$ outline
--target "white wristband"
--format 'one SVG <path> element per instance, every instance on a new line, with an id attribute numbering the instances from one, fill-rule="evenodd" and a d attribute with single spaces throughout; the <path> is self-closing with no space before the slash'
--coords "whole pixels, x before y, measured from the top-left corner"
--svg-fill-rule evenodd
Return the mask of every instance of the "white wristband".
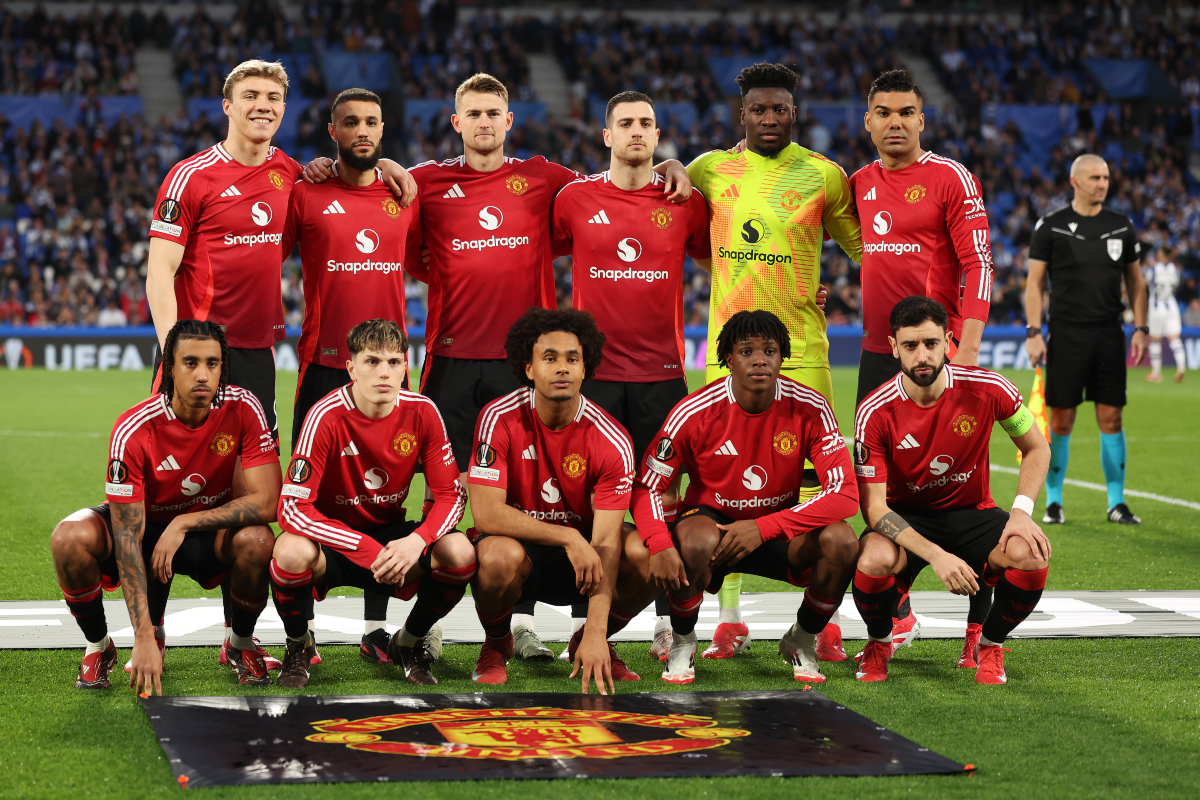
<path id="1" fill-rule="evenodd" d="M 1024 495 L 1018 494 L 1014 499 L 1011 507 L 1014 511 L 1018 509 L 1022 510 L 1028 515 L 1032 517 L 1035 505 L 1034 500 Z"/>

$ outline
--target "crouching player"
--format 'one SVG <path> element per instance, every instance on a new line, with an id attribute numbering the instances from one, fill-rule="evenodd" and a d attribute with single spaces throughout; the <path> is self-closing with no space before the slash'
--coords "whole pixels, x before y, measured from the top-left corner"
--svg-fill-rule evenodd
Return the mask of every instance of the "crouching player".
<path id="1" fill-rule="evenodd" d="M 903 372 L 867 396 L 857 408 L 855 423 L 855 467 L 863 513 L 870 527 L 861 540 L 853 594 L 869 635 L 856 676 L 863 681 L 886 681 L 893 649 L 891 612 L 903 587 L 909 587 L 922 568 L 929 564 L 951 593 L 974 596 L 982 582 L 995 587 L 994 601 L 973 647 L 977 683 L 1005 684 L 1002 644 L 1009 633 L 1035 609 L 1045 585 L 1051 549 L 1049 541 L 1030 517 L 1047 472 L 1050 450 L 1014 384 L 989 369 L 947 364 L 947 311 L 937 300 L 914 295 L 899 301 L 890 313 L 891 345 Z M 998 421 L 1024 455 L 1011 514 L 997 508 L 991 496 L 989 478 L 989 442 L 993 423 Z"/>
<path id="2" fill-rule="evenodd" d="M 648 581 L 648 554 L 635 530 L 622 523 L 631 498 L 634 458 L 630 436 L 612 417 L 581 394 L 581 386 L 600 364 L 605 339 L 590 313 L 577 310 L 555 311 L 532 307 L 510 327 L 505 347 L 513 375 L 527 386 L 486 405 L 478 418 L 468 479 L 477 536 L 478 573 L 471 588 L 486 636 L 472 680 L 498 685 L 507 681 L 506 663 L 513 654 L 511 620 L 515 603 L 539 601 L 565 607 L 584 600 L 587 605 L 587 622 L 572 638 L 568 649 L 585 694 L 593 676 L 601 695 L 612 689 L 614 680 L 639 680 L 606 641 L 653 600 L 658 591 Z"/>
<path id="3" fill-rule="evenodd" d="M 229 575 L 233 587 L 232 635 L 223 646 L 223 656 L 243 684 L 270 684 L 266 654 L 253 641 L 253 628 L 268 599 L 267 569 L 274 538 L 268 524 L 274 521 L 281 480 L 272 434 L 261 406 L 252 393 L 227 384 L 228 349 L 220 325 L 188 319 L 178 321 L 166 335 L 159 392 L 120 416 L 113 428 L 106 479 L 106 503 L 74 513 L 57 525 L 51 539 L 55 569 L 67 603 L 88 642 L 76 687 L 105 688 L 118 653 L 108 633 L 101 592 L 122 586 L 134 632 L 129 686 L 160 695 L 165 647 L 163 617 L 174 574 L 186 574 L 207 589 L 216 588 Z M 240 456 L 247 494 L 232 500 L 234 466 Z"/>
<path id="4" fill-rule="evenodd" d="M 650 553 L 651 582 L 668 590 L 673 639 L 663 679 L 671 683 L 691 683 L 695 678 L 696 622 L 704 591 L 718 592 L 727 573 L 736 570 L 807 587 L 795 623 L 780 640 L 779 652 L 790 660 L 797 681 L 823 682 L 816 651 L 817 639 L 839 605 L 852 577 L 857 549 L 854 533 L 844 520 L 858 509 L 858 491 L 850 476 L 852 464 L 828 401 L 814 390 L 779 374 L 783 360 L 791 356 L 790 335 L 781 320 L 769 311 L 739 311 L 726 322 L 717 339 L 717 358 L 732 374 L 688 396 L 673 409 L 639 467 L 633 503 L 634 520 Z M 686 472 L 690 479 L 672 539 L 663 515 L 661 495 Z M 821 477 L 822 491 L 802 503 L 799 496 L 806 457 Z"/>
<path id="5" fill-rule="evenodd" d="M 331 588 L 342 586 L 391 591 L 400 599 L 418 598 L 403 628 L 390 640 L 389 655 L 412 684 L 435 685 L 431 656 L 421 644 L 431 627 L 460 601 L 475 570 L 474 550 L 466 537 L 453 528 L 462 518 L 466 500 L 442 419 L 431 400 L 400 388 L 407 373 L 407 338 L 398 324 L 380 318 L 357 324 L 347 335 L 349 384 L 320 399 L 309 412 L 298 436 L 279 501 L 280 533 L 269 568 L 275 603 L 286 632 L 287 650 L 278 684 L 295 689 L 308 685 L 311 641 L 308 627 L 314 596 L 323 599 Z M 433 507 L 423 522 L 407 521 L 403 505 L 419 461 L 434 495 Z"/>

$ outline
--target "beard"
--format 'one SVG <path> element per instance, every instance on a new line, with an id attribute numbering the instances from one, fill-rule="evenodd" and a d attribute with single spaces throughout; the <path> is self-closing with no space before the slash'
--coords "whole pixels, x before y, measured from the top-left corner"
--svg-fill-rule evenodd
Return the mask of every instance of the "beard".
<path id="1" fill-rule="evenodd" d="M 778 133 L 778 139 L 773 143 L 762 142 L 755 147 L 754 151 L 759 155 L 770 158 L 779 154 L 792 143 L 790 126 L 785 130 L 782 126 L 773 131 Z"/>
<path id="2" fill-rule="evenodd" d="M 919 376 L 915 374 L 913 370 L 903 369 L 904 374 L 918 386 L 923 388 L 932 385 L 938 378 L 946 362 L 944 358 L 938 365 L 919 365 L 922 366 L 933 366 L 932 372 L 927 376 Z"/>
<path id="3" fill-rule="evenodd" d="M 342 148 L 339 144 L 338 149 L 339 161 L 360 172 L 365 172 L 374 169 L 381 157 L 381 142 L 374 147 L 370 154 L 364 156 L 360 156 L 354 153 L 352 149 Z"/>

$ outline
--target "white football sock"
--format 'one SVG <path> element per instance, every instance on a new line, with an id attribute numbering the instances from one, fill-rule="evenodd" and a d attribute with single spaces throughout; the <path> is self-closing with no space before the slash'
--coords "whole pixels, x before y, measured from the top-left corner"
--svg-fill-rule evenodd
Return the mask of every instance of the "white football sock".
<path id="1" fill-rule="evenodd" d="M 979 642 L 979 647 L 990 646 L 994 646 L 998 645 L 1003 644 L 1003 642 L 997 643 L 990 640 L 986 637 L 981 635 Z"/>
<path id="2" fill-rule="evenodd" d="M 231 647 L 240 650 L 255 650 L 256 646 L 252 636 L 240 636 L 231 633 L 229 641 Z"/>
<path id="3" fill-rule="evenodd" d="M 1178 337 L 1170 340 L 1170 348 L 1176 363 L 1176 368 L 1177 372 L 1181 373 L 1186 371 L 1186 356 L 1182 341 Z"/>
<path id="4" fill-rule="evenodd" d="M 1157 374 L 1161 373 L 1162 363 L 1162 348 L 1161 341 L 1152 340 L 1149 344 L 1149 352 L 1151 367 L 1151 374 Z"/>
<path id="5" fill-rule="evenodd" d="M 514 630 L 519 627 L 524 627 L 536 632 L 534 619 L 534 615 L 530 614 L 522 614 L 514 613 L 511 618 L 511 626 Z"/>
<path id="6" fill-rule="evenodd" d="M 890 631 L 885 637 L 878 638 L 868 635 L 868 641 L 874 641 L 881 642 L 887 644 L 891 644 L 893 640 L 893 636 Z"/>
<path id="7" fill-rule="evenodd" d="M 386 630 L 386 622 L 381 620 L 364 620 L 364 635 L 370 634 L 378 630 Z"/>
<path id="8" fill-rule="evenodd" d="M 670 615 L 665 615 L 663 616 L 657 616 L 656 619 L 654 632 L 654 636 L 657 637 L 661 632 L 671 630 Z"/>
<path id="9" fill-rule="evenodd" d="M 409 630 L 405 627 L 401 629 L 396 643 L 401 646 L 410 647 L 415 647 L 417 643 L 423 639 L 423 637 L 418 637 L 408 631 Z"/>
<path id="10" fill-rule="evenodd" d="M 109 634 L 106 633 L 98 642 L 88 642 L 85 651 L 85 656 L 93 653 L 102 651 L 107 648 L 111 640 Z"/>
<path id="11" fill-rule="evenodd" d="M 719 615 L 719 623 L 731 623 L 736 624 L 744 622 L 739 608 L 720 608 Z"/>

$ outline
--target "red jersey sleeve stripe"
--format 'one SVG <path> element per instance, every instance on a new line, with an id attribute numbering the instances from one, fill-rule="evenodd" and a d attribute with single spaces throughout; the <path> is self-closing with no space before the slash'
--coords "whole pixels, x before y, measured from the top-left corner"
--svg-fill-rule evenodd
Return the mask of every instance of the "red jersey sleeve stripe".
<path id="1" fill-rule="evenodd" d="M 495 401 L 485 409 L 480 425 L 480 441 L 490 444 L 492 435 L 498 422 L 503 415 L 517 408 L 523 403 L 531 399 L 531 389 L 521 388 Z"/>
<path id="2" fill-rule="evenodd" d="M 830 405 L 824 396 L 808 387 L 781 376 L 778 381 L 782 391 L 782 395 L 809 404 L 818 410 L 821 419 L 827 431 L 838 431 L 836 418 Z"/>
<path id="3" fill-rule="evenodd" d="M 967 197 L 977 196 L 979 193 L 976 187 L 976 183 L 971 173 L 962 165 L 951 159 L 936 155 L 930 159 L 930 163 L 934 163 L 949 167 L 957 176 L 962 184 Z"/>
<path id="4" fill-rule="evenodd" d="M 977 293 L 977 299 L 990 301 L 993 271 L 989 239 L 988 229 L 977 229 L 972 232 L 974 248 L 984 272 Z"/>
<path id="5" fill-rule="evenodd" d="M 615 422 L 608 418 L 604 412 L 591 404 L 585 397 L 581 397 L 581 403 L 584 408 L 583 413 L 614 446 L 622 458 L 625 472 L 630 473 L 635 472 L 635 464 L 632 445 L 627 433 L 620 429 Z"/>
<path id="6" fill-rule="evenodd" d="M 287 498 L 283 504 L 283 515 L 287 523 L 295 530 L 314 539 L 320 540 L 344 549 L 356 549 L 361 536 L 313 521 L 300 511 L 298 502 L 293 498 Z"/>
<path id="7" fill-rule="evenodd" d="M 728 393 L 727 384 L 730 379 L 728 378 L 723 381 L 714 384 L 682 400 L 669 415 L 663 427 L 664 431 L 669 437 L 674 438 L 687 419 L 699 411 L 726 399 Z"/>
<path id="8" fill-rule="evenodd" d="M 826 486 L 821 492 L 809 499 L 799 504 L 788 509 L 789 512 L 797 513 L 816 503 L 823 498 L 827 496 L 839 493 L 843 487 L 845 479 L 842 467 L 836 467 L 826 472 Z"/>
<path id="9" fill-rule="evenodd" d="M 309 411 L 302 428 L 296 447 L 296 455 L 307 457 L 311 455 L 313 442 L 322 418 L 331 410 L 340 407 L 349 407 L 345 395 L 346 389 L 343 387 L 320 401 Z"/>
<path id="10" fill-rule="evenodd" d="M 168 187 L 166 197 L 178 201 L 182 196 L 187 184 L 196 172 L 210 166 L 227 162 L 229 158 L 225 155 L 219 145 L 215 145 L 205 154 L 200 155 L 190 162 L 186 162 L 177 170 Z"/>
<path id="11" fill-rule="evenodd" d="M 256 418 L 261 425 L 263 429 L 270 431 L 261 403 L 254 394 L 242 388 L 231 385 L 227 387 L 226 395 L 231 399 L 245 403 L 253 412 Z"/>
<path id="12" fill-rule="evenodd" d="M 856 412 L 855 425 L 855 440 L 862 441 L 869 418 L 875 411 L 901 396 L 901 391 L 897 384 L 901 376 L 897 376 L 897 378 L 876 390 L 865 399 Z"/>
<path id="13" fill-rule="evenodd" d="M 110 458 L 123 459 L 126 447 L 130 439 L 137 430 L 155 417 L 165 413 L 171 419 L 170 411 L 164 395 L 159 395 L 145 401 L 135 412 L 120 425 L 113 435 L 110 450 Z"/>
<path id="14" fill-rule="evenodd" d="M 964 381 L 985 383 L 997 386 L 1016 402 L 1021 402 L 1021 395 L 1019 389 L 1013 384 L 1001 375 L 986 370 L 970 371 L 955 367 L 954 372 L 956 378 Z"/>

